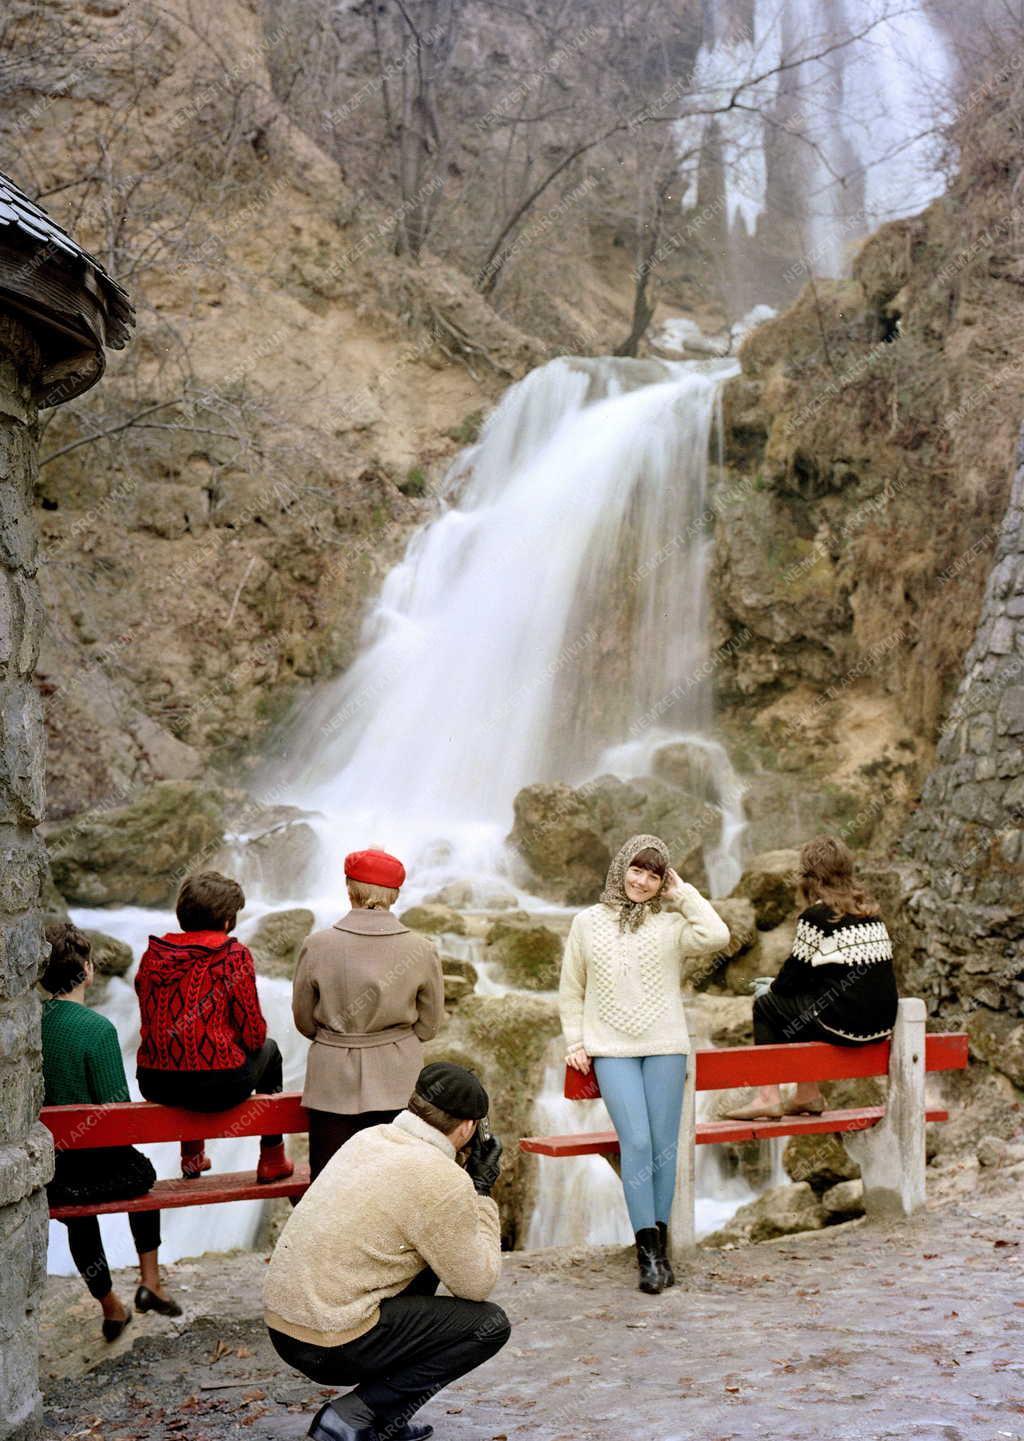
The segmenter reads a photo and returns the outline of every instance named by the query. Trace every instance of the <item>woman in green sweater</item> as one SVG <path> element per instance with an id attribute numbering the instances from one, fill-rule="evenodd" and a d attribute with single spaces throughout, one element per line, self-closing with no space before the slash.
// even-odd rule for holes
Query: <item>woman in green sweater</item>
<path id="1" fill-rule="evenodd" d="M 88 937 L 70 922 L 60 922 L 45 928 L 51 951 L 40 984 L 48 994 L 42 1009 L 44 1105 L 126 1102 L 130 1099 L 116 1030 L 110 1020 L 85 1006 L 85 991 L 94 974 Z M 112 1199 L 111 1178 L 124 1178 L 123 1196 L 140 1194 L 149 1189 L 156 1177 L 148 1160 L 130 1147 L 59 1150 L 48 1194 L 51 1206 Z M 103 1313 L 102 1336 L 110 1342 L 122 1333 L 132 1314 L 114 1291 L 96 1216 L 66 1221 L 71 1254 L 92 1295 L 99 1300 Z M 181 1315 L 181 1308 L 163 1290 L 159 1274 L 160 1212 L 129 1213 L 129 1221 L 139 1257 L 141 1283 L 135 1294 L 136 1309 L 171 1316 Z"/>

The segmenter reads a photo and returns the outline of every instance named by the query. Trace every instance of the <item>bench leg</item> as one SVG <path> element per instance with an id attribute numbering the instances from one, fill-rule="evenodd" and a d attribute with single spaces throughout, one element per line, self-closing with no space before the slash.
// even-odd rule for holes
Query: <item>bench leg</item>
<path id="1" fill-rule="evenodd" d="M 675 1187 L 668 1245 L 670 1256 L 674 1262 L 682 1263 L 695 1246 L 695 1175 L 696 1055 L 691 1053 L 688 1060 L 678 1144 Z"/>
<path id="2" fill-rule="evenodd" d="M 852 1133 L 844 1138 L 847 1148 L 862 1170 L 866 1213 L 874 1217 L 908 1216 L 923 1206 L 925 1201 L 925 1004 L 920 998 L 901 999 L 892 1038 L 886 1115 L 878 1125 L 863 1133 Z"/>

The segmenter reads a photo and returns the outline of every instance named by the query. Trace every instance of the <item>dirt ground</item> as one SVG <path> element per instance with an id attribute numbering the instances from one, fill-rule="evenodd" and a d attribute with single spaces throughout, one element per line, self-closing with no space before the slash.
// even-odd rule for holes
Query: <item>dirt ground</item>
<path id="1" fill-rule="evenodd" d="M 434 1424 L 437 1441 L 620 1441 L 697 1441 L 1024 1441 L 1024 1165 L 982 1176 L 967 1194 L 896 1225 L 856 1222 L 821 1232 L 730 1251 L 698 1251 L 673 1290 L 652 1298 L 635 1291 L 632 1260 L 620 1249 L 510 1253 L 496 1297 L 514 1322 L 511 1342 L 491 1363 L 436 1397 L 420 1415 Z M 168 1280 L 186 1312 L 178 1322 L 139 1316 L 112 1349 L 98 1339 L 98 1315 L 77 1278 L 50 1278 L 42 1326 L 46 1435 L 88 1441 L 226 1441 L 230 1438 L 300 1438 L 326 1393 L 283 1366 L 270 1348 L 258 1315 L 264 1255 L 243 1253 L 176 1263 Z M 115 1282 L 125 1294 L 135 1280 L 125 1272 Z"/>

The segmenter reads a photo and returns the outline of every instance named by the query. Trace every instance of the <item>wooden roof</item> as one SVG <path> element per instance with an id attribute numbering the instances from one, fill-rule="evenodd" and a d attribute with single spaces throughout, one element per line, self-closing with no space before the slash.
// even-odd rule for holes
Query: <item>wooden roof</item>
<path id="1" fill-rule="evenodd" d="M 105 367 L 105 348 L 122 349 L 130 340 L 136 316 L 127 292 L 109 275 L 98 260 L 86 251 L 7 177 L 0 172 L 0 307 L 16 314 L 28 324 L 40 346 L 45 364 L 36 390 L 40 406 L 53 406 L 85 391 L 99 379 Z"/>

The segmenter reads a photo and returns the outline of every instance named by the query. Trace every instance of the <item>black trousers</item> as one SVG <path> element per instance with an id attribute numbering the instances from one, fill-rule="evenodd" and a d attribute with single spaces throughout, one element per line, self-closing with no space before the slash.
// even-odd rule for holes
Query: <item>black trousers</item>
<path id="1" fill-rule="evenodd" d="M 283 1090 L 283 1061 L 277 1042 L 268 1038 L 259 1050 L 250 1054 L 243 1066 L 228 1071 L 186 1071 L 178 1072 L 138 1068 L 137 1078 L 141 1093 L 147 1101 L 203 1112 L 215 1112 L 225 1110 L 239 1104 L 255 1092 L 262 1094 L 277 1094 Z M 278 1134 L 262 1137 L 263 1142 L 268 1145 L 279 1143 L 283 1138 Z"/>
<path id="2" fill-rule="evenodd" d="M 65 1221 L 71 1255 L 92 1296 L 97 1299 L 107 1296 L 112 1288 L 112 1281 L 102 1241 L 98 1217 L 92 1216 Z M 158 1249 L 161 1237 L 160 1211 L 129 1213 L 129 1222 L 136 1248 L 140 1254 Z"/>
<path id="3" fill-rule="evenodd" d="M 377 1125 L 389 1123 L 400 1113 L 396 1110 L 371 1111 L 348 1115 L 313 1109 L 309 1109 L 309 1148 L 311 1181 L 315 1179 L 338 1149 L 360 1130 Z"/>
<path id="4" fill-rule="evenodd" d="M 780 996 L 770 989 L 756 997 L 753 1004 L 753 1028 L 755 1045 L 787 1044 L 799 1042 L 822 1041 L 835 1045 L 856 1046 L 867 1043 L 839 1036 L 823 1027 L 818 1021 L 817 1012 L 821 1002 L 820 998 L 808 995 Z"/>
<path id="5" fill-rule="evenodd" d="M 439 1279 L 426 1267 L 399 1295 L 381 1302 L 379 1322 L 363 1335 L 341 1346 L 326 1348 L 297 1340 L 270 1328 L 269 1335 L 274 1348 L 285 1362 L 319 1384 L 356 1386 L 354 1394 L 375 1416 L 378 1430 L 404 1423 L 438 1391 L 491 1358 L 509 1340 L 510 1324 L 503 1310 L 495 1304 L 434 1295 Z"/>

